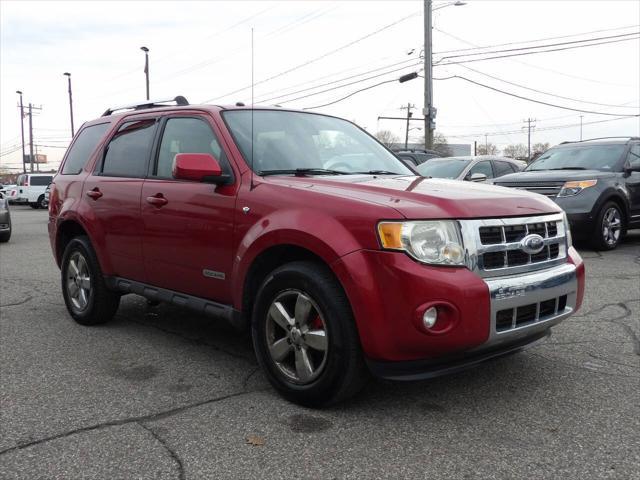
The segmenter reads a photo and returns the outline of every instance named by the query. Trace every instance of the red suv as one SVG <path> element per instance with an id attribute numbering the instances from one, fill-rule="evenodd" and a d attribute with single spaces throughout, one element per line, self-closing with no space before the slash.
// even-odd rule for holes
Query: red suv
<path id="1" fill-rule="evenodd" d="M 451 372 L 518 350 L 547 335 L 550 328 L 575 312 L 581 305 L 584 289 L 584 265 L 572 246 L 566 218 L 559 206 L 543 196 L 518 190 L 415 176 L 402 162 L 367 133 L 348 121 L 325 115 L 280 109 L 189 105 L 183 97 L 176 97 L 176 106 L 157 102 L 108 110 L 101 118 L 85 123 L 75 137 L 51 186 L 49 230 L 53 253 L 61 269 L 62 291 L 70 315 L 83 326 L 103 323 L 114 317 L 122 294 L 134 293 L 155 301 L 170 302 L 250 328 L 256 356 L 268 379 L 286 398 L 305 405 L 320 406 L 339 401 L 357 392 L 370 373 L 388 379 L 420 379 Z"/>

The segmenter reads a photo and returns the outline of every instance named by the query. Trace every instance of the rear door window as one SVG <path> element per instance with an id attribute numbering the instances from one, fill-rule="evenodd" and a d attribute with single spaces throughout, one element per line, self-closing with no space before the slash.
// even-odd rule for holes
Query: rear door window
<path id="1" fill-rule="evenodd" d="M 143 119 L 124 123 L 109 142 L 104 157 L 101 174 L 107 176 L 141 178 L 145 176 L 148 161 L 156 127 L 156 119 Z"/>
<path id="2" fill-rule="evenodd" d="M 630 149 L 627 158 L 628 165 L 633 168 L 640 168 L 640 144 L 633 144 Z"/>
<path id="3" fill-rule="evenodd" d="M 94 151 L 97 145 L 103 137 L 110 125 L 109 123 L 101 123 L 103 124 L 92 125 L 85 128 L 81 131 L 68 152 L 66 160 L 60 174 L 67 175 L 79 174 Z"/>
<path id="4" fill-rule="evenodd" d="M 53 177 L 51 176 L 31 176 L 30 179 L 30 186 L 45 186 L 51 183 Z"/>
<path id="5" fill-rule="evenodd" d="M 512 173 L 516 172 L 517 171 L 515 167 L 511 164 L 507 162 L 499 161 L 494 161 L 494 166 L 496 173 L 496 177 L 498 177 Z"/>

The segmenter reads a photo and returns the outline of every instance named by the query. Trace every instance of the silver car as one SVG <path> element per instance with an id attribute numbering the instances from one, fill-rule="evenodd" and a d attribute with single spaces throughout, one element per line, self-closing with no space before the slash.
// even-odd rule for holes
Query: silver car
<path id="1" fill-rule="evenodd" d="M 522 161 L 514 160 L 510 158 L 487 155 L 479 156 L 465 156 L 436 158 L 430 159 L 414 168 L 422 175 L 437 178 L 444 178 L 462 180 L 477 182 L 482 182 L 508 174 L 519 172 L 526 167 L 526 163 Z"/>
<path id="2" fill-rule="evenodd" d="M 0 243 L 8 242 L 11 236 L 12 230 L 11 220 L 8 202 L 3 193 L 0 193 Z"/>

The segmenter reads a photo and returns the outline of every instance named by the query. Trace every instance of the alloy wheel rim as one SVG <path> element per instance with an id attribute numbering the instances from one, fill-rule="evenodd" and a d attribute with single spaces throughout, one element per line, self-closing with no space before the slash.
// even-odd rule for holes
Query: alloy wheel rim
<path id="1" fill-rule="evenodd" d="M 615 207 L 611 207 L 604 213 L 602 224 L 602 233 L 604 241 L 609 245 L 614 245 L 619 241 L 622 226 L 621 215 L 619 211 Z"/>
<path id="2" fill-rule="evenodd" d="M 74 252 L 69 259 L 66 278 L 66 285 L 68 296 L 75 310 L 80 312 L 86 310 L 91 294 L 91 280 L 88 265 L 84 256 L 79 252 Z"/>
<path id="3" fill-rule="evenodd" d="M 328 355 L 328 339 L 326 323 L 315 301 L 307 294 L 301 291 L 292 289 L 280 292 L 272 302 L 267 313 L 266 326 L 267 346 L 271 360 L 281 374 L 294 383 L 303 385 L 313 382 L 322 372 L 326 364 Z"/>

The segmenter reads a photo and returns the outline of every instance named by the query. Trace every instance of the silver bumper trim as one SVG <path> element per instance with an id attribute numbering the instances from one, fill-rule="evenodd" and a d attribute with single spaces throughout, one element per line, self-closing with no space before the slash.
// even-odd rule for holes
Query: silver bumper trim
<path id="1" fill-rule="evenodd" d="M 569 262 L 547 270 L 521 275 L 497 278 L 486 278 L 485 282 L 489 288 L 491 309 L 490 332 L 488 340 L 480 348 L 484 349 L 502 344 L 509 343 L 545 330 L 567 318 L 575 311 L 577 291 L 577 278 L 575 266 Z M 512 327 L 498 332 L 496 319 L 499 312 L 512 309 L 514 317 Z M 534 319 L 521 325 L 516 325 L 516 313 L 519 307 L 532 307 L 534 304 L 536 309 Z M 553 313 L 541 316 L 541 303 L 555 300 Z M 559 298 L 564 298 L 564 307 L 559 302 Z"/>

